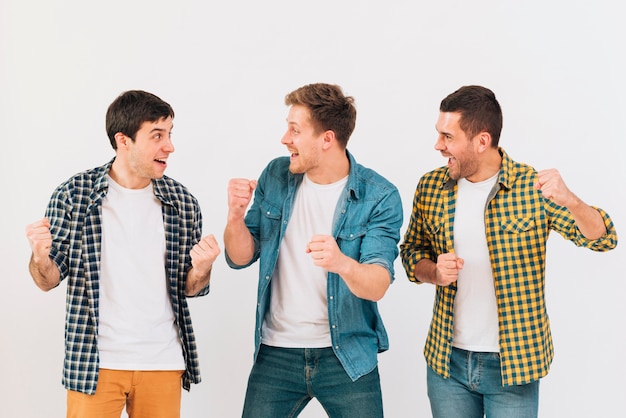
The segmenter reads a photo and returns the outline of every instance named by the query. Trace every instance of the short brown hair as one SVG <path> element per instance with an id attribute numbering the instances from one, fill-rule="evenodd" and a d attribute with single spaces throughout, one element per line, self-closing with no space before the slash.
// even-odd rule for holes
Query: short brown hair
<path id="1" fill-rule="evenodd" d="M 117 146 L 115 139 L 115 135 L 120 132 L 131 138 L 134 142 L 135 136 L 144 121 L 155 122 L 161 119 L 169 117 L 174 118 L 174 112 L 171 106 L 154 94 L 139 90 L 129 90 L 119 95 L 109 106 L 106 115 L 106 131 L 114 150 Z"/>
<path id="2" fill-rule="evenodd" d="M 285 100 L 285 105 L 302 105 L 309 109 L 314 128 L 318 131 L 332 130 L 340 144 L 345 148 L 352 133 L 355 127 L 356 119 L 356 109 L 353 97 L 344 95 L 340 86 L 322 83 L 315 83 L 306 85 L 297 89 L 286 95 Z"/>
<path id="3" fill-rule="evenodd" d="M 483 131 L 487 132 L 492 136 L 492 147 L 498 147 L 499 140 L 502 128 L 503 119 L 501 108 L 494 94 L 490 89 L 481 86 L 472 85 L 468 86 L 463 86 L 443 99 L 440 105 L 440 112 L 457 112 L 461 114 L 459 123 L 462 130 L 464 131 L 468 138 L 472 138 Z"/>

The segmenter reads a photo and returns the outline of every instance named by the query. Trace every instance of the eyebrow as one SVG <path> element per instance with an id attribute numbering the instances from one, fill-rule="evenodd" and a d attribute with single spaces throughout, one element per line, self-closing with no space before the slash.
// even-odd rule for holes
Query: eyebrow
<path id="1" fill-rule="evenodd" d="M 438 129 L 437 124 L 435 124 L 435 130 L 440 134 L 448 135 L 449 133 L 444 132 L 439 130 L 439 127 Z"/>
<path id="2" fill-rule="evenodd" d="M 150 133 L 157 132 L 165 132 L 168 130 L 165 128 L 154 127 L 150 132 Z M 173 128 L 173 124 L 171 128 L 169 131 L 170 132 L 172 132 Z"/>

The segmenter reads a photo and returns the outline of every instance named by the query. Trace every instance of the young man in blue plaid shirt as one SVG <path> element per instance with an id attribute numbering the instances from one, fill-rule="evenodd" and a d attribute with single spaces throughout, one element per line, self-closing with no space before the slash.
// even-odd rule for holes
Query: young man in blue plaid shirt
<path id="1" fill-rule="evenodd" d="M 171 136 L 174 114 L 171 106 L 153 94 L 137 90 L 124 92 L 109 106 L 106 117 L 107 133 L 116 156 L 105 165 L 76 174 L 56 188 L 51 198 L 44 218 L 27 226 L 26 232 L 32 252 L 29 269 L 36 285 L 44 291 L 52 290 L 67 278 L 67 301 L 63 382 L 67 390 L 67 418 L 95 417 L 120 418 L 124 406 L 130 418 L 180 417 L 181 386 L 189 391 L 190 383 L 200 382 L 197 351 L 186 298 L 208 294 L 212 266 L 220 250 L 214 235 L 202 236 L 202 216 L 197 200 L 183 185 L 164 175 L 169 155 L 174 151 Z"/>

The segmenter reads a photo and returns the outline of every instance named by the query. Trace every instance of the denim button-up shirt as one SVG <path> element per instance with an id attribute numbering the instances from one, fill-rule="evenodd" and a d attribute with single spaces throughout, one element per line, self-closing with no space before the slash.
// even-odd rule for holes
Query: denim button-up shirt
<path id="1" fill-rule="evenodd" d="M 403 220 L 401 199 L 396 187 L 374 171 L 357 164 L 352 155 L 346 151 L 350 164 L 349 178 L 336 207 L 333 224 L 333 235 L 343 253 L 361 263 L 381 265 L 388 270 L 392 282 L 394 277 L 394 261 L 398 255 L 398 244 Z M 236 265 L 226 256 L 228 264 L 233 268 L 245 268 L 260 259 L 255 338 L 255 360 L 260 347 L 262 323 L 270 304 L 271 290 L 270 283 L 279 255 L 279 248 L 291 215 L 296 192 L 302 181 L 304 175 L 289 173 L 289 157 L 280 157 L 270 162 L 259 178 L 252 206 L 246 215 L 245 222 L 254 239 L 255 251 L 252 260 L 246 265 Z M 377 364 L 377 353 L 386 351 L 389 347 L 387 334 L 375 302 L 362 299 L 353 294 L 338 274 L 328 272 L 327 301 L 332 348 L 349 376 L 353 381 L 373 370 Z"/>

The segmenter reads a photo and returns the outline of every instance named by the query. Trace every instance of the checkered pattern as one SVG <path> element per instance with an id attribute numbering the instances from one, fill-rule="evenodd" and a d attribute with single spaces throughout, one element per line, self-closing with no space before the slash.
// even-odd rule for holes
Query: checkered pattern
<path id="1" fill-rule="evenodd" d="M 599 208 L 608 232 L 598 240 L 588 240 L 581 234 L 568 210 L 546 199 L 534 186 L 537 174 L 533 168 L 513 161 L 501 148 L 503 160 L 499 179 L 489 197 L 485 213 L 485 230 L 495 282 L 495 289 L 498 307 L 502 382 L 504 386 L 526 384 L 547 375 L 553 356 L 553 348 L 548 316 L 546 311 L 544 285 L 545 279 L 546 242 L 552 229 L 576 245 L 596 251 L 607 251 L 617 246 L 617 234 L 609 215 Z M 439 254 L 453 252 L 453 228 L 457 187 L 455 181 L 449 178 L 447 166 L 425 174 L 420 180 L 415 193 L 412 213 L 401 249 L 401 258 L 410 281 L 418 282 L 414 275 L 415 264 L 422 259 L 436 260 Z M 453 284 L 447 287 L 437 286 L 432 320 L 424 351 L 428 366 L 442 376 L 449 377 L 449 363 L 453 333 L 453 306 L 457 287 Z"/>
<path id="2" fill-rule="evenodd" d="M 66 303 L 65 354 L 63 384 L 68 389 L 90 394 L 94 393 L 97 385 L 99 360 L 97 344 L 99 299 L 99 280 L 101 241 L 101 203 L 108 190 L 106 176 L 113 161 L 105 165 L 76 175 L 57 187 L 50 200 L 45 214 L 50 220 L 53 243 L 50 256 L 59 268 L 62 280 L 68 279 Z M 186 368 L 183 378 L 183 387 L 189 391 L 190 383 L 200 383 L 200 375 L 197 351 L 188 306 L 184 292 L 187 271 L 190 267 L 190 252 L 193 245 L 201 239 L 202 227 L 202 217 L 197 200 L 179 183 L 167 177 L 153 181 L 155 194 L 162 204 L 166 243 L 166 268 L 172 305 L 182 342 Z M 205 295 L 210 291 L 208 286 L 196 296 Z"/>

